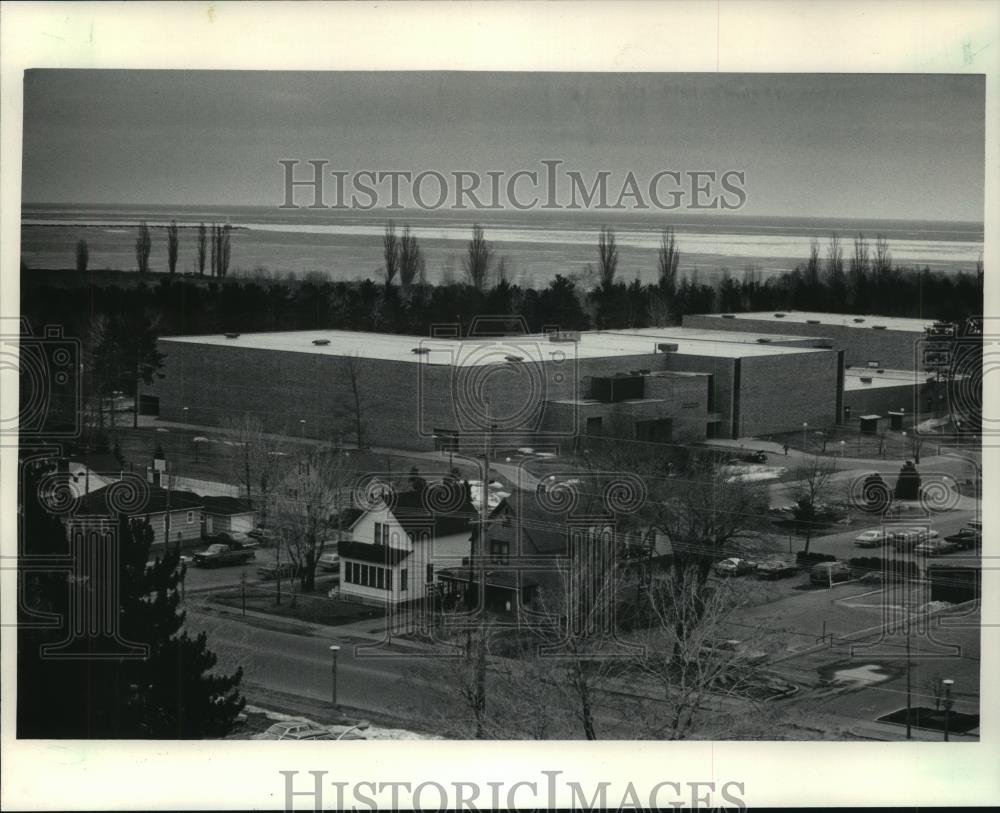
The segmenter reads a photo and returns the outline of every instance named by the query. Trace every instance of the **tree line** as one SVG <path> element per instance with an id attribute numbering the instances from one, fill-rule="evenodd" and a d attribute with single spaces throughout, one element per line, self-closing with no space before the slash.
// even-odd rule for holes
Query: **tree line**
<path id="1" fill-rule="evenodd" d="M 207 264 L 211 276 L 224 278 L 228 275 L 231 263 L 231 240 L 232 226 L 227 223 L 223 225 L 200 223 L 196 235 L 198 275 L 204 277 Z M 137 273 L 144 276 L 151 272 L 150 259 L 153 247 L 152 232 L 145 220 L 138 225 L 134 246 Z M 180 242 L 180 229 L 175 219 L 166 227 L 167 245 L 167 266 L 170 276 L 176 273 Z M 84 238 L 75 244 L 75 263 L 77 271 L 87 272 L 89 264 L 89 246 Z"/>
<path id="2" fill-rule="evenodd" d="M 334 328 L 428 335 L 433 325 L 457 323 L 464 334 L 478 314 L 518 314 L 532 332 L 556 325 L 564 329 L 636 328 L 679 324 L 684 314 L 789 309 L 925 317 L 952 321 L 982 312 L 983 271 L 981 262 L 975 273 L 945 273 L 894 265 L 888 242 L 857 237 L 846 262 L 840 238 L 832 235 L 824 253 L 815 239 L 808 259 L 789 272 L 764 278 L 759 269 L 748 265 L 738 277 L 725 270 L 713 282 L 701 281 L 697 268 L 681 269 L 682 253 L 674 231 L 664 230 L 659 248 L 655 283 L 623 278 L 614 230 L 604 227 L 598 237 L 596 266 L 575 274 L 558 275 L 543 289 L 525 288 L 508 281 L 506 258 L 497 255 L 481 226 L 475 225 L 462 262 L 464 280 L 428 284 L 423 251 L 408 226 L 400 234 L 390 222 L 383 235 L 384 279 L 335 282 L 316 272 L 299 279 L 230 276 L 230 225 L 199 226 L 199 277 L 209 268 L 210 279 L 159 275 L 154 283 L 145 273 L 133 284 L 81 281 L 92 307 L 89 315 L 79 314 L 79 290 L 56 287 L 26 275 L 22 289 L 23 314 L 39 325 L 57 320 L 77 335 L 85 335 L 79 320 L 100 314 L 112 317 L 145 312 L 155 317 L 163 334 Z M 148 248 L 148 228 L 142 225 L 136 255 Z M 77 254 L 86 257 L 85 246 Z"/>

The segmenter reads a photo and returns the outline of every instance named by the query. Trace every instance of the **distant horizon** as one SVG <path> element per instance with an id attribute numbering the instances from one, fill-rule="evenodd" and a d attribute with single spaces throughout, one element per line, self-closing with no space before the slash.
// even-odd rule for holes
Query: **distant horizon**
<path id="1" fill-rule="evenodd" d="M 969 225 L 985 228 L 984 218 L 979 220 L 911 217 L 781 214 L 749 214 L 739 211 L 723 212 L 719 211 L 665 212 L 650 210 L 627 209 L 610 211 L 597 209 L 561 210 L 533 210 L 519 211 L 511 209 L 497 210 L 445 209 L 427 211 L 418 207 L 357 209 L 312 209 L 303 207 L 299 210 L 317 217 L 327 211 L 333 215 L 339 214 L 362 213 L 369 215 L 385 213 L 387 221 L 409 216 L 449 215 L 474 221 L 478 219 L 485 223 L 494 215 L 526 217 L 536 215 L 547 217 L 579 215 L 617 217 L 631 216 L 669 221 L 681 218 L 706 219 L 812 221 L 835 221 L 865 223 L 882 222 L 893 223 L 937 223 L 953 225 Z M 205 207 L 214 209 L 295 211 L 268 204 L 227 204 L 208 202 L 147 202 L 143 203 L 34 200 L 21 200 L 22 211 L 24 207 L 112 208 L 135 209 L 146 207 L 160 209 L 192 209 Z M 671 227 L 671 223 L 665 222 L 663 227 Z"/>

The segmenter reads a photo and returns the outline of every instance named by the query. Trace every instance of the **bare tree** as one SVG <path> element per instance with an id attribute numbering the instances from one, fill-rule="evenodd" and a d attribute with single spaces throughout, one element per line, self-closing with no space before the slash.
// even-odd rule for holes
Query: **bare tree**
<path id="1" fill-rule="evenodd" d="M 892 258 L 887 241 L 881 233 L 876 237 L 874 257 L 872 264 L 872 269 L 877 276 L 886 275 L 892 270 Z"/>
<path id="2" fill-rule="evenodd" d="M 805 282 L 810 288 L 814 288 L 819 284 L 820 266 L 820 249 L 818 240 L 814 238 L 810 243 L 810 253 L 806 264 L 805 273 Z"/>
<path id="3" fill-rule="evenodd" d="M 370 416 L 373 407 L 364 393 L 361 379 L 362 367 L 362 361 L 357 353 L 342 357 L 341 365 L 349 392 L 349 403 L 341 402 L 337 410 L 338 416 L 349 418 L 353 425 L 357 448 L 362 449 L 367 447 L 366 417 Z"/>
<path id="4" fill-rule="evenodd" d="M 467 253 L 462 265 L 469 283 L 478 290 L 485 291 L 488 286 L 493 261 L 491 245 L 486 241 L 482 227 L 474 223 L 472 238 L 467 247 Z"/>
<path id="5" fill-rule="evenodd" d="M 680 253 L 673 228 L 669 227 L 662 232 L 660 245 L 658 251 L 658 280 L 661 291 L 671 298 L 676 290 Z"/>
<path id="6" fill-rule="evenodd" d="M 832 486 L 832 478 L 836 470 L 836 461 L 818 455 L 805 458 L 794 470 L 793 475 L 795 482 L 795 506 L 793 512 L 796 522 L 805 538 L 804 552 L 808 554 L 811 539 L 816 527 L 819 514 L 818 506 Z"/>
<path id="7" fill-rule="evenodd" d="M 204 221 L 199 226 L 198 230 L 197 249 L 197 258 L 199 275 L 203 276 L 205 268 L 207 251 L 207 231 Z"/>
<path id="8" fill-rule="evenodd" d="M 140 225 L 138 231 L 138 235 L 135 242 L 135 253 L 138 271 L 141 275 L 147 273 L 149 269 L 149 258 L 151 251 L 151 238 L 150 231 L 144 220 Z"/>
<path id="9" fill-rule="evenodd" d="M 211 228 L 210 249 L 210 266 L 211 270 L 210 275 L 214 277 L 218 276 L 219 265 L 218 254 L 219 247 L 218 232 L 218 228 L 217 224 L 212 224 Z"/>
<path id="10" fill-rule="evenodd" d="M 328 546 L 335 546 L 344 531 L 344 514 L 351 505 L 351 493 L 356 474 L 347 466 L 347 456 L 310 447 L 310 451 L 291 465 L 275 500 L 275 514 L 291 560 L 296 568 L 302 592 L 312 592 L 315 588 L 315 572 L 319 558 Z"/>
<path id="11" fill-rule="evenodd" d="M 76 244 L 76 249 L 75 253 L 76 261 L 76 268 L 78 272 L 86 272 L 89 264 L 89 248 L 86 240 L 81 239 Z"/>
<path id="12" fill-rule="evenodd" d="M 597 270 L 600 285 L 604 288 L 609 288 L 613 285 L 618 263 L 618 254 L 615 235 L 613 228 L 604 226 L 599 233 L 598 242 L 598 253 L 599 257 Z"/>
<path id="13" fill-rule="evenodd" d="M 853 243 L 854 249 L 853 255 L 851 259 L 850 270 L 852 279 L 866 275 L 869 267 L 869 249 L 867 241 L 862 234 L 858 234 Z"/>
<path id="14" fill-rule="evenodd" d="M 399 267 L 400 285 L 404 292 L 408 292 L 415 280 L 419 280 L 425 272 L 425 261 L 416 237 L 411 232 L 409 226 L 405 226 L 399 241 Z"/>
<path id="15" fill-rule="evenodd" d="M 261 419 L 253 415 L 245 415 L 225 421 L 225 425 L 228 435 L 227 455 L 233 473 L 239 484 L 246 493 L 248 503 L 256 510 L 261 528 L 268 527 L 269 513 L 273 505 L 275 492 L 290 467 L 290 455 L 280 435 L 268 434 Z"/>
<path id="16" fill-rule="evenodd" d="M 383 249 L 385 282 L 386 288 L 392 285 L 400 266 L 400 242 L 397 237 L 394 223 L 390 220 L 384 228 L 383 239 Z"/>
<path id="17" fill-rule="evenodd" d="M 174 274 L 176 269 L 179 245 L 179 232 L 176 220 L 172 220 L 167 230 L 168 246 L 168 266 L 170 274 Z"/>
<path id="18" fill-rule="evenodd" d="M 834 280 L 842 278 L 843 274 L 843 254 L 838 235 L 835 232 L 831 237 L 827 252 L 826 269 L 828 279 Z"/>
<path id="19" fill-rule="evenodd" d="M 731 720 L 733 714 L 753 715 L 755 695 L 762 700 L 772 689 L 773 681 L 763 672 L 771 654 L 762 628 L 735 627 L 741 631 L 741 639 L 734 639 L 730 622 L 746 601 L 730 583 L 720 583 L 708 589 L 698 584 L 697 578 L 669 576 L 655 581 L 649 593 L 648 605 L 654 623 L 643 633 L 641 653 L 635 665 L 639 683 L 645 682 L 658 689 L 656 703 L 648 704 L 642 722 L 646 735 L 657 739 L 682 740 L 694 735 L 707 738 L 704 726 Z"/>
<path id="20" fill-rule="evenodd" d="M 228 275 L 231 259 L 231 237 L 232 227 L 228 222 L 220 231 L 219 264 L 219 276 L 224 278 Z"/>

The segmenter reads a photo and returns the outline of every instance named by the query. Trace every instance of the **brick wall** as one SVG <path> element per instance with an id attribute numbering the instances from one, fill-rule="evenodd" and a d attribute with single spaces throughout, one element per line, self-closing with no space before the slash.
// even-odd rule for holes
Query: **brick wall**
<path id="1" fill-rule="evenodd" d="M 835 351 L 750 357 L 741 359 L 738 432 L 741 437 L 788 431 L 800 428 L 803 421 L 816 428 L 833 425 L 837 421 L 838 356 Z"/>
<path id="2" fill-rule="evenodd" d="M 924 336 L 909 331 L 889 330 L 875 330 L 871 325 L 879 324 L 877 315 L 865 317 L 866 321 L 856 327 L 828 323 L 812 324 L 797 322 L 788 322 L 778 319 L 761 320 L 744 318 L 724 319 L 716 315 L 692 315 L 683 317 L 683 325 L 687 327 L 760 333 L 819 336 L 832 339 L 835 347 L 846 351 L 845 364 L 863 366 L 870 360 L 877 360 L 882 367 L 894 369 L 920 369 L 918 358 L 919 343 Z"/>

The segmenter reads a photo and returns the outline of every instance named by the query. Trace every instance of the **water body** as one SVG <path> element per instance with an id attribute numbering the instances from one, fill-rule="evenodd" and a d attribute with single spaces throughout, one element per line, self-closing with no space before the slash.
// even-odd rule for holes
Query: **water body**
<path id="1" fill-rule="evenodd" d="M 174 218 L 182 228 L 178 266 L 180 272 L 197 271 L 195 230 L 200 222 L 232 224 L 232 268 L 250 271 L 261 267 L 279 275 L 319 272 L 334 280 L 381 279 L 382 230 L 390 218 L 400 230 L 407 223 L 419 239 L 426 258 L 430 283 L 462 277 L 462 258 L 473 221 L 482 224 L 497 256 L 504 257 L 509 281 L 528 287 L 544 287 L 557 273 L 592 281 L 585 268 L 597 265 L 596 235 L 603 224 L 615 228 L 619 247 L 619 279 L 651 281 L 656 278 L 656 253 L 663 227 L 674 227 L 681 252 L 680 271 L 707 281 L 727 270 L 738 278 L 750 264 L 765 276 L 789 271 L 807 259 L 811 240 L 819 238 L 824 257 L 831 234 L 838 234 L 846 264 L 853 250 L 851 241 L 860 233 L 872 242 L 879 233 L 888 240 L 894 264 L 948 272 L 973 271 L 983 252 L 983 224 L 963 222 L 887 221 L 757 217 L 717 214 L 569 211 L 492 212 L 488 211 L 284 210 L 273 207 L 57 205 L 27 204 L 22 208 L 21 259 L 31 269 L 73 268 L 76 241 L 87 239 L 91 268 L 134 270 L 135 225 L 144 220 L 151 226 L 153 242 L 151 266 L 154 271 L 167 270 L 166 224 Z"/>

